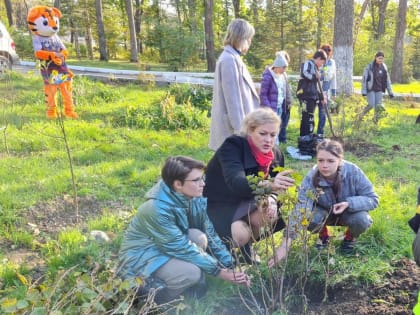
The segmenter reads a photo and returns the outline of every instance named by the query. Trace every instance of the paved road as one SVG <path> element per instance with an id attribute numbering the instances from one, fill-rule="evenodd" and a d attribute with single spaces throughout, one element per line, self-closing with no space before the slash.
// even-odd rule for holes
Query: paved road
<path id="1" fill-rule="evenodd" d="M 152 81 L 159 85 L 165 85 L 177 83 L 188 83 L 211 87 L 213 86 L 214 73 L 173 72 L 151 71 L 121 70 L 76 66 L 68 66 L 76 74 L 82 76 L 86 76 L 99 79 L 105 81 L 119 80 L 134 81 Z M 19 65 L 15 65 L 13 69 L 22 73 L 36 70 L 35 62 L 25 61 L 21 61 Z M 394 93 L 396 99 L 420 101 L 420 94 L 416 93 L 407 94 L 399 93 Z M 297 80 L 298 76 L 296 75 L 289 75 L 290 80 Z M 354 76 L 353 78 L 356 82 L 361 80 L 361 76 Z M 353 93 L 360 94 L 360 90 L 355 90 Z M 258 89 L 260 83 L 256 83 Z"/>

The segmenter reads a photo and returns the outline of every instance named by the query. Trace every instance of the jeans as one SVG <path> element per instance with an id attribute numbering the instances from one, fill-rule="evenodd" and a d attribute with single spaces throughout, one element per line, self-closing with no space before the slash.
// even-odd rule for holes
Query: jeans
<path id="1" fill-rule="evenodd" d="M 320 102 L 318 105 L 318 121 L 317 134 L 319 135 L 323 135 L 324 133 L 324 127 L 326 123 L 326 114 L 324 105 Z"/>
<path id="2" fill-rule="evenodd" d="M 286 136 L 286 130 L 289 122 L 290 116 L 290 109 L 287 109 L 282 112 L 281 119 L 280 132 L 278 137 L 280 142 L 286 142 L 287 137 Z"/>

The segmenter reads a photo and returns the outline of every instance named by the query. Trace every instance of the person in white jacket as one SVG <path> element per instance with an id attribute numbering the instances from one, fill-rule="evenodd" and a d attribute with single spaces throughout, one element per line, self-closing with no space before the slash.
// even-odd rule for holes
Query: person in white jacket
<path id="1" fill-rule="evenodd" d="M 242 19 L 234 19 L 228 26 L 226 35 L 224 41 L 224 49 L 217 62 L 215 71 L 211 117 L 210 137 L 209 148 L 216 151 L 228 136 L 239 133 L 243 119 L 246 115 L 259 107 L 259 96 L 257 92 L 252 78 L 246 66 L 241 57 L 246 54 L 251 44 L 252 39 L 255 33 L 254 27 L 246 21 Z"/>

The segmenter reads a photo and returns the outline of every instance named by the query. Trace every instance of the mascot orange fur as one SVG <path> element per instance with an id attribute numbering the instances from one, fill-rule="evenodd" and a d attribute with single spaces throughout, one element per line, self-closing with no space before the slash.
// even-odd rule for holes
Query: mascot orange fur
<path id="1" fill-rule="evenodd" d="M 32 33 L 35 55 L 41 62 L 41 72 L 44 82 L 44 90 L 46 98 L 47 108 L 47 118 L 54 119 L 58 117 L 56 102 L 55 97 L 58 89 L 62 96 L 64 107 L 64 116 L 71 118 L 78 118 L 77 114 L 74 110 L 72 95 L 72 80 L 73 74 L 68 68 L 65 62 L 68 52 L 63 44 L 57 34 L 59 30 L 59 20 L 62 16 L 61 12 L 56 8 L 52 8 L 47 6 L 35 6 L 29 10 L 27 20 L 29 29 Z"/>

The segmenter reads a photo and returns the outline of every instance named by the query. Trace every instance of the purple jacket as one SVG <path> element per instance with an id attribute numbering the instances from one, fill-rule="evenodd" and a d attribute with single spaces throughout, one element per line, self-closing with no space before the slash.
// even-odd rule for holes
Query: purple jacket
<path id="1" fill-rule="evenodd" d="M 263 73 L 260 88 L 260 106 L 269 107 L 275 111 L 276 111 L 277 107 L 278 93 L 278 89 L 275 80 L 271 71 L 268 66 Z M 291 90 L 286 73 L 284 73 L 286 84 L 285 103 L 286 107 L 283 107 L 283 111 L 290 108 L 290 106 L 293 102 Z"/>

